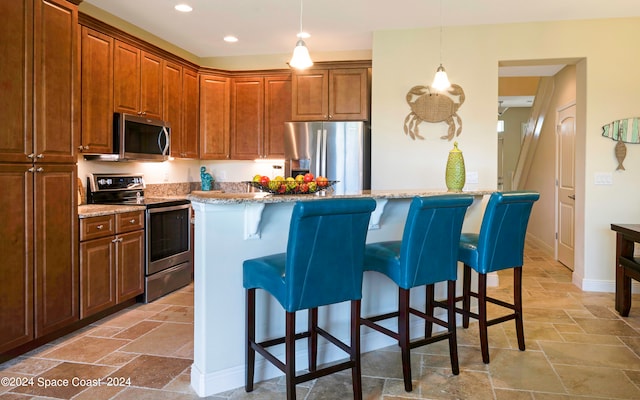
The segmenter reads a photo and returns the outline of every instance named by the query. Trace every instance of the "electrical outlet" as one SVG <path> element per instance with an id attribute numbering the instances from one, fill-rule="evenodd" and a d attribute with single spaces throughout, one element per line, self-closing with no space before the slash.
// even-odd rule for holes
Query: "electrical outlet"
<path id="1" fill-rule="evenodd" d="M 594 174 L 594 184 L 599 185 L 612 185 L 613 183 L 613 177 L 612 173 L 601 172 L 597 172 L 595 173 Z"/>
<path id="2" fill-rule="evenodd" d="M 466 183 L 471 184 L 478 184 L 479 180 L 478 173 L 477 171 L 471 171 L 466 173 Z"/>

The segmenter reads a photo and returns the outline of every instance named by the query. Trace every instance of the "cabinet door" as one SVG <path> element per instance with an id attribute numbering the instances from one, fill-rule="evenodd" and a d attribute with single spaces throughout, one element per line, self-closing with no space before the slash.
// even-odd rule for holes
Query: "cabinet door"
<path id="1" fill-rule="evenodd" d="M 6 188 L 0 192 L 0 239 L 0 254 L 2 254 L 2 263 L 0 263 L 0 328 L 0 353 L 28 342 L 34 338 L 33 313 L 33 173 L 28 172 L 29 164 L 21 164 L 6 165 L 0 164 L 0 187 Z M 1 2 L 0 9 L 4 6 L 6 2 Z"/>
<path id="2" fill-rule="evenodd" d="M 141 230 L 123 234 L 116 235 L 117 247 L 116 254 L 117 282 L 117 289 L 116 302 L 120 303 L 136 296 L 144 292 L 144 231 Z"/>
<path id="3" fill-rule="evenodd" d="M 327 120 L 329 113 L 328 104 L 329 100 L 328 78 L 329 74 L 328 70 L 307 70 L 303 71 L 297 71 L 292 74 L 292 120 L 299 121 Z"/>
<path id="4" fill-rule="evenodd" d="M 81 151 L 93 153 L 111 153 L 113 146 L 113 87 L 114 77 L 113 73 L 114 45 L 114 39 L 101 33 L 86 27 L 82 27 L 81 36 L 81 70 L 82 88 L 81 92 L 82 114 L 82 130 Z"/>
<path id="5" fill-rule="evenodd" d="M 0 127 L 0 161 L 13 162 L 32 162 L 27 156 L 33 152 L 32 115 L 32 105 L 33 31 L 32 27 L 33 13 L 32 1 L 0 1 L 0 52 L 2 59 L 0 63 L 0 86 L 2 90 L 0 97 L 0 119 L 2 123 Z"/>
<path id="6" fill-rule="evenodd" d="M 80 85 L 79 80 L 78 25 L 77 6 L 63 0 L 36 0 L 34 14 L 34 127 L 34 151 L 38 161 L 47 162 L 75 163 L 77 148 L 80 138 L 78 129 L 80 117 L 79 108 Z"/>
<path id="7" fill-rule="evenodd" d="M 231 119 L 230 123 L 231 141 L 231 159 L 254 159 L 262 157 L 262 141 L 264 118 L 264 81 L 262 77 L 243 77 L 233 79 L 231 85 Z"/>
<path id="8" fill-rule="evenodd" d="M 115 246 L 113 236 L 88 241 L 80 243 L 80 317 L 85 318 L 98 312 L 108 308 L 116 304 L 116 282 L 114 250 Z"/>
<path id="9" fill-rule="evenodd" d="M 347 120 L 367 120 L 369 112 L 368 68 L 353 68 L 351 69 L 334 69 L 329 71 L 329 119 L 338 121 Z"/>
<path id="10" fill-rule="evenodd" d="M 182 112 L 182 158 L 198 158 L 199 136 L 198 124 L 199 112 L 199 99 L 198 76 L 197 72 L 184 68 L 182 81 L 183 87 L 182 93 L 183 93 L 182 103 L 183 107 Z"/>
<path id="11" fill-rule="evenodd" d="M 183 134 L 182 125 L 182 68 L 180 65 L 165 61 L 163 69 L 163 119 L 171 124 L 171 147 L 170 151 L 172 156 L 177 157 L 181 157 L 182 153 L 182 138 Z"/>
<path id="12" fill-rule="evenodd" d="M 163 110 L 163 99 L 162 95 L 163 75 L 162 65 L 163 61 L 161 58 L 149 53 L 142 52 L 140 66 L 140 112 L 146 117 L 161 119 Z"/>
<path id="13" fill-rule="evenodd" d="M 210 75 L 201 75 L 200 80 L 200 121 L 199 125 L 200 133 L 200 159 L 229 159 L 229 104 L 230 100 L 229 96 L 230 88 L 229 78 Z"/>
<path id="14" fill-rule="evenodd" d="M 138 114 L 140 107 L 140 49 L 117 40 L 116 39 L 114 53 L 114 111 L 134 114 Z"/>
<path id="15" fill-rule="evenodd" d="M 79 316 L 78 294 L 79 290 L 78 277 L 78 225 L 76 185 L 76 165 L 58 165 L 44 164 L 39 166 L 35 173 L 34 196 L 34 219 L 35 309 L 36 338 L 52 332 L 78 320 Z"/>
<path id="16" fill-rule="evenodd" d="M 263 147 L 263 155 L 267 157 L 276 158 L 284 158 L 284 122 L 291 120 L 291 102 L 292 98 L 291 83 L 291 78 L 290 74 L 279 76 L 265 76 L 265 115 Z"/>

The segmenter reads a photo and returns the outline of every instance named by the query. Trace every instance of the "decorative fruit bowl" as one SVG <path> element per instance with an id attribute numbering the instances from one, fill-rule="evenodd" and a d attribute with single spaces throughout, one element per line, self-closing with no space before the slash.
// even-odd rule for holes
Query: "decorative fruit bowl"
<path id="1" fill-rule="evenodd" d="M 337 181 L 322 180 L 318 181 L 312 181 L 308 182 L 292 180 L 275 180 L 275 179 L 267 182 L 251 181 L 246 182 L 255 188 L 276 195 L 301 195 L 317 193 L 331 188 Z"/>

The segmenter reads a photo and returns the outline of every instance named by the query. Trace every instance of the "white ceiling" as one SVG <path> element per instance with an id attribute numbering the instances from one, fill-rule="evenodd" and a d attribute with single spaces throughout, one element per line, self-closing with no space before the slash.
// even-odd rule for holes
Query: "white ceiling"
<path id="1" fill-rule="evenodd" d="M 444 26 L 443 34 L 446 44 L 446 26 L 512 23 L 523 22 L 640 16 L 640 0 L 443 0 L 379 0 L 303 0 L 303 28 L 312 35 L 306 42 L 312 55 L 314 51 L 321 52 L 368 50 L 372 49 L 372 35 L 374 31 L 383 30 Z M 84 0 L 84 2 L 102 9 L 155 35 L 199 57 L 215 57 L 289 53 L 293 49 L 300 26 L 300 0 Z M 185 3 L 194 7 L 191 13 L 179 13 L 172 8 L 179 3 Z M 236 35 L 240 40 L 232 45 L 221 40 L 226 35 Z"/>

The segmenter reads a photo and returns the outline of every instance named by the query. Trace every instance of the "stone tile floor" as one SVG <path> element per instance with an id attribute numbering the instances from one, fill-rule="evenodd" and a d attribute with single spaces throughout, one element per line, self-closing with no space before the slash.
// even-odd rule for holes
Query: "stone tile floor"
<path id="1" fill-rule="evenodd" d="M 514 325 L 512 321 L 489 328 L 491 364 L 483 365 L 478 345 L 477 325 L 458 330 L 460 373 L 457 377 L 451 374 L 446 341 L 414 349 L 412 355 L 414 390 L 408 394 L 403 388 L 399 353 L 396 346 L 362 354 L 364 399 L 495 399 L 499 400 L 640 399 L 640 297 L 635 295 L 630 317 L 621 319 L 615 311 L 613 293 L 584 293 L 571 283 L 571 272 L 532 246 L 527 246 L 523 281 L 526 352 L 517 349 Z M 17 387 L 0 385 L 0 399 L 191 399 L 198 398 L 190 387 L 190 368 L 193 357 L 193 287 L 189 286 L 149 304 L 139 304 L 29 353 L 0 365 L 0 377 L 12 377 L 54 380 L 80 376 L 87 381 L 75 386 L 70 384 L 46 388 L 35 386 Z M 298 399 L 310 400 L 339 400 L 352 398 L 350 373 L 343 372 L 297 386 Z M 208 397 L 212 399 L 285 399 L 283 378 L 257 383 L 255 391 L 249 394 L 242 388 Z M 500 286 L 490 289 L 494 296 L 508 299 L 511 295 L 512 271 L 500 272 Z M 91 381 L 109 377 L 130 377 L 130 385 L 90 387 Z"/>

